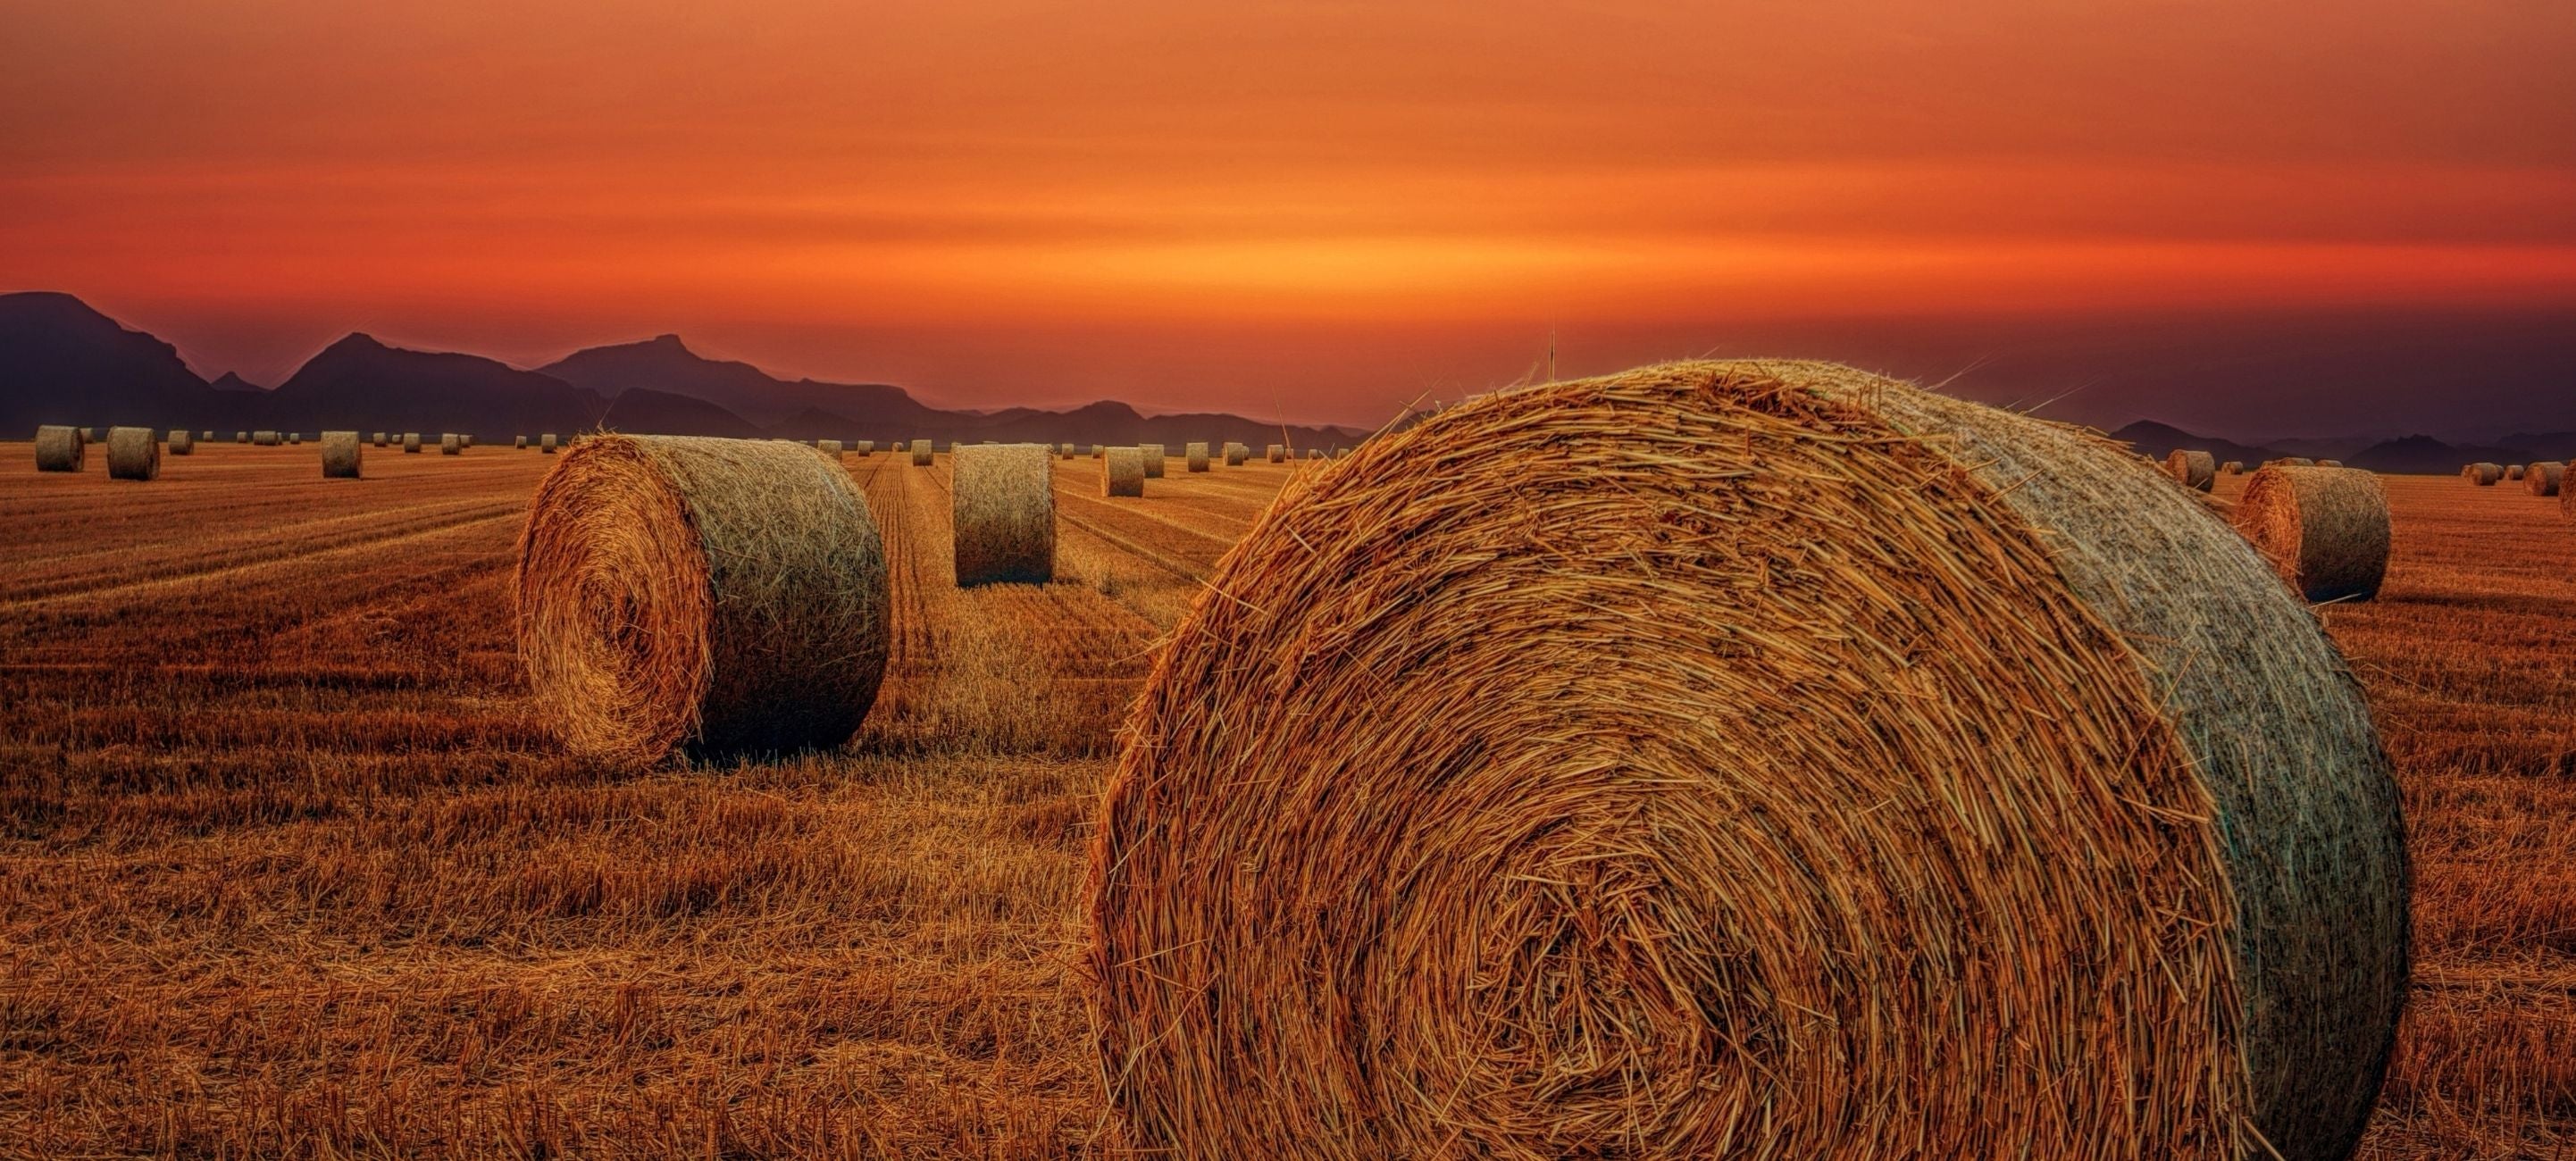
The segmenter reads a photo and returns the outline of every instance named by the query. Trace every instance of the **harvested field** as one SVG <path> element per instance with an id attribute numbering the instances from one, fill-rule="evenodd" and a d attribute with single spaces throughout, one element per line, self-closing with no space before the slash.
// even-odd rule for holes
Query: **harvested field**
<path id="1" fill-rule="evenodd" d="M 0 526 L 25 548 L 0 567 L 0 1156 L 681 1155 L 1043 1158 L 1087 1155 L 1103 1108 L 1073 966 L 1084 842 L 1127 702 L 1204 575 L 1295 472 L 1337 468 L 1252 461 L 1239 471 L 1169 475 L 1145 498 L 1101 500 L 1098 465 L 1049 459 L 1060 517 L 1056 584 L 954 588 L 950 457 L 844 459 L 885 537 L 895 634 L 877 703 L 849 751 L 773 765 L 638 774 L 587 765 L 563 752 L 533 708 L 512 643 L 509 584 L 519 523 L 550 458 L 386 456 L 360 480 L 322 481 L 308 452 L 217 443 L 166 464 L 154 488 L 113 488 L 97 455 L 77 474 L 37 474 L 27 442 L 0 443 Z M 2395 548 L 2379 599 L 2322 614 L 2365 685 L 2406 796 L 2416 876 L 2417 982 L 2366 1158 L 2576 1156 L 2576 668 L 2576 588 L 2557 499 L 2432 477 L 2386 477 Z M 2223 506 L 2247 478 L 2215 481 Z"/>

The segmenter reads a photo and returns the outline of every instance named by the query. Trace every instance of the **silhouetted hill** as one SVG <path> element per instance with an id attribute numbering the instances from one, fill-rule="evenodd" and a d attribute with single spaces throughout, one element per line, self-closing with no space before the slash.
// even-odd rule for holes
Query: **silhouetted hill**
<path id="1" fill-rule="evenodd" d="M 2278 452 L 2266 447 L 2242 444 L 2215 437 L 2200 436 L 2156 421 L 2141 420 L 2127 425 L 2109 434 L 2111 439 L 2130 444 L 2139 454 L 2161 462 L 2175 449 L 2208 451 L 2220 463 L 2232 460 L 2243 461 L 2249 469 L 2266 460 L 2280 457 Z"/>
<path id="2" fill-rule="evenodd" d="M 900 388 L 879 384 L 834 384 L 811 380 L 781 381 L 744 362 L 711 360 L 690 352 L 677 335 L 666 334 L 647 341 L 581 350 L 537 371 L 613 399 L 628 390 L 642 388 L 709 401 L 755 423 L 774 425 L 800 412 L 811 411 L 846 417 L 864 424 L 908 425 L 927 421 L 934 413 Z"/>
<path id="3" fill-rule="evenodd" d="M 511 368 L 497 361 L 466 354 L 422 352 L 390 347 L 365 334 L 352 334 L 329 346 L 258 403 L 259 427 L 464 432 L 487 438 L 534 431 L 573 432 L 592 428 L 606 410 L 606 402 L 596 395 L 552 377 Z"/>
<path id="4" fill-rule="evenodd" d="M 2348 466 L 2389 474 L 2453 474 L 2464 464 L 2475 462 L 2526 463 L 2537 457 L 2525 450 L 2498 446 L 2455 445 L 2421 434 L 2381 442 L 2354 454 L 2343 461 Z"/>
<path id="5" fill-rule="evenodd" d="M 599 424 L 603 429 L 641 434 L 685 434 L 739 438 L 759 438 L 766 434 L 747 420 L 726 409 L 704 400 L 645 388 L 630 388 L 607 402 L 606 411 Z"/>
<path id="6" fill-rule="evenodd" d="M 224 406 L 214 391 L 179 358 L 174 346 L 144 332 L 129 330 L 71 295 L 48 292 L 0 294 L 0 431 L 22 440 L 39 424 L 201 426 L 222 417 Z"/>
<path id="7" fill-rule="evenodd" d="M 268 388 L 244 380 L 236 373 L 227 371 L 211 383 L 214 390 L 221 392 L 241 392 L 250 393 L 265 392 Z"/>

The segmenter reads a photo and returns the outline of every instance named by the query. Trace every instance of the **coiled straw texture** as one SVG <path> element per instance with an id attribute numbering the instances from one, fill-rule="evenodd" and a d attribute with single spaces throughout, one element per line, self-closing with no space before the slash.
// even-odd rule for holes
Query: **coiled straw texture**
<path id="1" fill-rule="evenodd" d="M 1367 443 L 1350 469 L 1303 473 L 1218 567 L 1141 692 L 1095 835 L 1088 872 L 1091 1010 L 1121 1147 L 1158 1157 L 2230 1158 L 2348 1154 L 2375 1096 L 2407 979 L 2406 879 L 2397 793 L 2355 684 L 2311 615 L 2238 536 L 2119 444 L 1827 364 L 1699 361 L 1494 394 Z"/>
<path id="2" fill-rule="evenodd" d="M 888 589 L 884 550 L 875 523 L 846 471 L 809 447 L 784 442 L 603 434 L 576 442 L 541 482 L 521 539 L 517 579 L 519 645 L 534 693 L 572 750 L 605 761 L 646 765 L 680 750 L 709 758 L 838 746 L 855 732 L 876 696 L 888 651 Z"/>

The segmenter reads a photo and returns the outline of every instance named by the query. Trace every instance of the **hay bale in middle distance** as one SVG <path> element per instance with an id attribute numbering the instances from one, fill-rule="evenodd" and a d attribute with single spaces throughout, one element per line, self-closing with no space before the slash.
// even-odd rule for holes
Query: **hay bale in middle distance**
<path id="1" fill-rule="evenodd" d="M 1265 457 L 1268 463 L 1281 463 L 1287 459 L 1286 449 L 1283 444 L 1266 444 Z"/>
<path id="2" fill-rule="evenodd" d="M 255 446 L 279 446 L 281 441 L 279 432 L 272 430 L 257 430 L 252 433 L 251 443 Z"/>
<path id="3" fill-rule="evenodd" d="M 2167 475 L 2195 490 L 2206 492 L 2212 489 L 2216 472 L 2214 457 L 2207 451 L 2173 449 L 2167 459 Z"/>
<path id="4" fill-rule="evenodd" d="M 405 432 L 401 437 L 402 451 L 407 454 L 420 454 L 423 449 L 423 440 L 418 432 Z"/>
<path id="5" fill-rule="evenodd" d="M 540 434 L 539 446 L 542 454 L 556 454 L 559 448 L 559 440 L 557 434 L 549 432 Z"/>
<path id="6" fill-rule="evenodd" d="M 1249 446 L 1238 442 L 1226 442 L 1223 446 L 1223 460 L 1226 466 L 1233 467 L 1242 466 L 1249 458 Z"/>
<path id="7" fill-rule="evenodd" d="M 2391 541 L 2388 507 L 2383 488 L 2373 472 L 2319 466 L 2271 466 L 2254 473 L 2235 509 L 2232 522 L 2295 591 L 2311 603 L 2374 598 L 2384 579 Z"/>
<path id="8" fill-rule="evenodd" d="M 357 479 L 362 477 L 363 444 L 357 431 L 323 431 L 321 435 L 321 456 L 322 474 L 325 479 L 338 478 Z"/>
<path id="9" fill-rule="evenodd" d="M 841 441 L 833 439 L 817 439 L 814 446 L 818 452 L 836 459 L 842 454 L 842 446 Z"/>
<path id="10" fill-rule="evenodd" d="M 2545 497 L 2558 495 L 2563 485 L 2565 464 L 2552 461 L 2530 463 L 2527 469 L 2524 481 L 2530 494 Z"/>
<path id="11" fill-rule="evenodd" d="M 39 425 L 34 442 L 34 459 L 39 472 L 81 472 L 84 466 L 87 442 L 80 428 L 67 425 Z"/>
<path id="12" fill-rule="evenodd" d="M 1163 478 L 1167 456 L 1165 445 L 1160 443 L 1147 443 L 1138 445 L 1145 478 Z"/>
<path id="13" fill-rule="evenodd" d="M 1089 850 L 1085 984 L 1115 1151 L 1162 1157 L 1916 1157 L 2250 1157 L 2256 1133 L 2294 1161 L 2348 1156 L 2374 1104 L 2408 983 L 2408 887 L 2399 794 L 2358 685 L 2313 616 L 2242 539 L 2122 444 L 1828 364 L 1693 362 L 1493 393 L 1365 442 L 1350 469 L 1302 473 L 1216 566 L 1137 695 Z"/>
<path id="14" fill-rule="evenodd" d="M 1207 441 L 1185 443 L 1185 455 L 1188 473 L 1203 473 L 1210 470 L 1210 450 Z"/>
<path id="15" fill-rule="evenodd" d="M 2508 482 L 2524 479 L 2525 466 L 2519 463 L 2505 466 L 2504 480 Z"/>
<path id="16" fill-rule="evenodd" d="M 528 437 L 524 434 L 518 434 L 514 436 L 514 449 L 521 450 L 527 450 L 530 446 L 530 442 Z"/>
<path id="17" fill-rule="evenodd" d="M 953 547 L 956 582 L 961 588 L 990 583 L 1049 583 L 1054 577 L 1056 527 L 1052 484 L 1053 472 L 1047 448 L 1038 444 L 960 444 L 952 454 Z"/>
<path id="18" fill-rule="evenodd" d="M 443 433 L 440 438 L 440 454 L 447 456 L 460 455 L 463 449 L 463 445 L 458 434 L 454 433 Z"/>
<path id="19" fill-rule="evenodd" d="M 195 436 L 191 431 L 184 429 L 174 429 L 168 433 L 166 441 L 166 453 L 175 456 L 193 455 Z"/>
<path id="20" fill-rule="evenodd" d="M 519 543 L 517 635 L 533 693 L 572 750 L 600 759 L 645 764 L 681 751 L 708 758 L 837 746 L 854 734 L 876 697 L 888 653 L 889 597 L 885 552 L 875 524 L 850 474 L 810 448 L 783 441 L 599 434 L 578 441 L 539 484 Z"/>
<path id="21" fill-rule="evenodd" d="M 157 480 L 161 466 L 161 446 L 154 430 L 149 428 L 120 426 L 110 428 L 107 433 L 108 476 L 112 479 L 146 481 Z"/>
<path id="22" fill-rule="evenodd" d="M 2243 461 L 2231 460 L 2222 464 L 2219 469 L 2221 474 L 2231 476 L 2244 474 L 2245 466 Z"/>
<path id="23" fill-rule="evenodd" d="M 909 447 L 910 466 L 919 467 L 928 467 L 933 465 L 933 450 L 932 441 L 925 439 L 913 439 Z"/>
<path id="24" fill-rule="evenodd" d="M 2493 486 L 2501 481 L 2504 475 L 2502 465 L 2491 462 L 2480 462 L 2467 465 L 2462 472 L 2463 477 L 2475 486 L 2484 487 Z"/>
<path id="25" fill-rule="evenodd" d="M 1140 449 L 1132 447 L 1111 447 L 1106 449 L 1102 464 L 1102 496 L 1107 497 L 1140 497 L 1144 495 L 1144 463 Z"/>

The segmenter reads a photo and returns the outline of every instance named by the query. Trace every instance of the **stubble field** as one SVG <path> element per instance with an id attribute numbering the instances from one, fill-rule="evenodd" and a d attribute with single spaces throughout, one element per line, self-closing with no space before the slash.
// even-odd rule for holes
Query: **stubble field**
<path id="1" fill-rule="evenodd" d="M 35 473 L 25 444 L 0 444 L 0 1036 L 0 1156 L 791 1156 L 1036 1158 L 1090 1154 L 1103 1112 L 1073 965 L 1084 836 L 1127 701 L 1204 576 L 1296 468 L 1262 465 L 1153 480 L 1146 500 L 1101 500 L 1092 460 L 1058 462 L 1058 582 L 960 591 L 951 584 L 946 456 L 926 470 L 884 454 L 844 459 L 887 537 L 895 604 L 893 662 L 869 724 L 848 752 L 771 764 L 639 774 L 587 766 L 561 752 L 527 702 L 509 636 L 512 547 L 529 493 L 554 458 L 492 447 L 454 458 L 369 448 L 365 481 L 321 481 L 314 449 L 205 445 L 149 485 Z M 2416 879 L 2417 986 L 2368 1151 L 2372 1157 L 2576 1157 L 2576 665 L 2576 534 L 2548 500 L 2447 479 L 2391 478 L 2398 552 L 2382 601 L 2323 612 L 2368 690 L 2407 797 Z"/>

